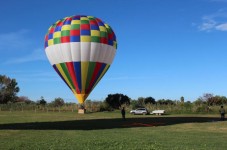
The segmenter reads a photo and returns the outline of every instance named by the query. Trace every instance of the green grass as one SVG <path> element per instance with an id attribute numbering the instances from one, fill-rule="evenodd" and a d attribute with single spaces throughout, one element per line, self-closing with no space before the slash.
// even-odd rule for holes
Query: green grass
<path id="1" fill-rule="evenodd" d="M 29 149 L 33 150 L 38 149 L 63 149 L 84 150 L 89 149 L 94 150 L 98 149 L 102 150 L 111 149 L 109 150 L 134 149 L 146 149 L 150 150 L 155 149 L 177 149 L 181 150 L 188 149 L 205 149 L 203 150 L 212 149 L 226 149 L 227 145 L 226 141 L 227 137 L 227 121 L 223 122 L 219 121 L 219 115 L 166 115 L 162 116 L 142 115 L 134 115 L 126 114 L 127 120 L 123 121 L 121 118 L 120 112 L 109 112 L 91 113 L 83 115 L 80 115 L 75 112 L 25 112 L 6 112 L 0 111 L 0 149 L 14 149 L 18 150 L 23 149 Z"/>

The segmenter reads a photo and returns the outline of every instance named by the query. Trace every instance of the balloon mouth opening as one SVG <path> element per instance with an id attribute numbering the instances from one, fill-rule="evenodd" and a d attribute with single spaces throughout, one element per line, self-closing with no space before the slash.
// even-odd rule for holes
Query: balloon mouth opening
<path id="1" fill-rule="evenodd" d="M 74 94 L 76 98 L 80 104 L 83 104 L 86 99 L 88 96 L 88 94 L 82 94 L 84 93 L 79 94 L 75 93 Z"/>

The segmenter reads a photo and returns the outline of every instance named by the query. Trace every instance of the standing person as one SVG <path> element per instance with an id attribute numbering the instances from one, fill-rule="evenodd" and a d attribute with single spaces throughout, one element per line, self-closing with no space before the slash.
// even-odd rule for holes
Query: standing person
<path id="1" fill-rule="evenodd" d="M 125 109 L 124 106 L 121 110 L 122 118 L 123 120 L 127 120 L 125 118 Z"/>
<path id="2" fill-rule="evenodd" d="M 225 110 L 223 106 L 222 105 L 219 111 L 221 115 L 221 121 L 224 121 L 225 119 Z"/>

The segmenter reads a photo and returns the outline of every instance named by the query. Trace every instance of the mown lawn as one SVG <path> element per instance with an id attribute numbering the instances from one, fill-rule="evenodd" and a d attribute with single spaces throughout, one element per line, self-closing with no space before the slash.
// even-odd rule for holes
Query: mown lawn
<path id="1" fill-rule="evenodd" d="M 181 150 L 186 149 L 202 149 L 206 150 L 221 149 L 226 150 L 227 146 L 227 121 L 223 122 L 219 121 L 219 115 L 167 115 L 159 116 L 145 115 L 147 116 L 138 115 L 134 116 L 129 114 L 126 115 L 127 119 L 126 122 L 122 120 L 119 112 L 113 112 L 91 113 L 83 115 L 80 115 L 75 112 L 25 112 L 6 112 L 0 111 L 0 149 L 6 150 L 9 149 L 33 149 L 31 150 L 38 149 L 63 149 L 84 150 L 89 149 L 94 150 L 98 149 L 102 150 L 137 149 L 169 149 L 177 149 Z"/>

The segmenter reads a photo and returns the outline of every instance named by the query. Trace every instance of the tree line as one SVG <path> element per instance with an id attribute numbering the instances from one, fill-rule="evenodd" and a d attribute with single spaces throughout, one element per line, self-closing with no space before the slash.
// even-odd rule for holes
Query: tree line
<path id="1" fill-rule="evenodd" d="M 140 107 L 144 107 L 152 109 L 158 109 L 162 108 L 174 110 L 175 112 L 184 110 L 198 112 L 207 111 L 211 111 L 210 109 L 214 106 L 227 105 L 227 98 L 224 96 L 214 95 L 210 93 L 206 93 L 202 96 L 201 96 L 196 100 L 192 102 L 190 101 L 185 101 L 183 96 L 178 100 L 165 99 L 161 99 L 155 100 L 152 96 L 146 97 L 140 97 L 137 99 L 132 99 L 126 95 L 119 93 L 109 94 L 104 100 L 100 101 L 96 101 L 86 100 L 84 105 L 87 110 L 88 108 L 91 112 L 98 111 L 109 111 L 121 108 L 123 106 L 129 109 L 135 109 Z M 16 79 L 12 79 L 4 75 L 0 75 L 0 103 L 6 107 L 6 105 L 14 106 L 19 106 L 24 107 L 27 105 L 34 106 L 35 109 L 53 108 L 57 108 L 59 109 L 68 106 L 71 110 L 73 106 L 76 108 L 78 107 L 77 104 L 69 103 L 65 103 L 64 99 L 60 97 L 56 98 L 50 102 L 48 102 L 41 96 L 40 100 L 32 101 L 28 97 L 24 96 L 16 96 L 20 89 L 16 81 Z"/>

